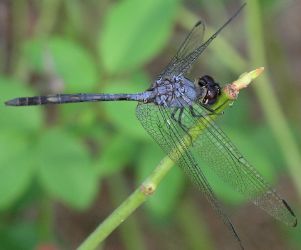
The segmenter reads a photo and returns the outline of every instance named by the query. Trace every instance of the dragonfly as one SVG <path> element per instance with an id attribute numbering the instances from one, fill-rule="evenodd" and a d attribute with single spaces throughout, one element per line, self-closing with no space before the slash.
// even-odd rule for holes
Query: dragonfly
<path id="1" fill-rule="evenodd" d="M 215 195 L 206 177 L 203 167 L 207 166 L 209 170 L 213 172 L 226 183 L 242 194 L 256 205 L 286 225 L 295 227 L 297 223 L 296 216 L 286 201 L 279 196 L 269 185 L 257 171 L 242 155 L 237 148 L 211 118 L 211 114 L 218 114 L 218 109 L 211 109 L 221 95 L 221 86 L 211 76 L 205 75 L 192 81 L 187 76 L 190 69 L 197 59 L 217 36 L 240 12 L 247 4 L 243 4 L 217 31 L 204 42 L 205 25 L 203 21 L 198 21 L 187 36 L 170 62 L 146 91 L 133 94 L 88 94 L 84 93 L 76 94 L 62 94 L 28 97 L 20 97 L 6 101 L 5 104 L 11 106 L 21 106 L 74 103 L 81 102 L 116 101 L 137 101 L 136 116 L 144 128 L 170 158 L 181 167 L 203 194 L 242 248 L 243 246 L 236 230 Z M 201 123 L 203 128 L 202 134 L 198 132 L 195 125 Z M 194 141 L 188 146 L 187 138 Z"/>

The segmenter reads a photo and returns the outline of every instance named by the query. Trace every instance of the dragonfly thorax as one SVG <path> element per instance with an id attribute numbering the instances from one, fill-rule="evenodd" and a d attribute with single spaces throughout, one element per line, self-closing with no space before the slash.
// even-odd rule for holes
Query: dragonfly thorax
<path id="1" fill-rule="evenodd" d="M 221 94 L 221 90 L 220 85 L 216 82 L 214 80 L 211 76 L 205 75 L 200 78 L 196 79 L 196 84 L 200 89 L 200 95 L 199 102 L 200 102 L 205 105 L 210 105 L 214 104 L 217 100 L 218 96 Z"/>
<path id="2" fill-rule="evenodd" d="M 177 107 L 179 108 L 188 106 L 192 106 L 193 102 L 197 101 L 200 94 L 200 89 L 196 87 L 196 85 L 192 82 L 186 78 L 182 76 L 178 76 L 170 79 L 169 78 L 161 79 L 157 80 L 154 84 L 152 89 L 155 97 L 153 102 L 158 105 L 161 105 L 167 107 Z"/>

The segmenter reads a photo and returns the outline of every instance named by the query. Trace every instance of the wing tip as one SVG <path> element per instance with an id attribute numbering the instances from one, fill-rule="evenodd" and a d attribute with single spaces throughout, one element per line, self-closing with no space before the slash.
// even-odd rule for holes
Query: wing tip
<path id="1" fill-rule="evenodd" d="M 295 220 L 292 226 L 292 227 L 296 227 L 298 225 L 298 221 L 296 217 Z"/>
<path id="2" fill-rule="evenodd" d="M 291 208 L 288 204 L 283 198 L 282 201 L 283 203 L 290 213 L 294 218 L 293 224 L 292 222 L 291 225 L 292 227 L 296 227 L 298 223 L 297 224 L 297 219 L 295 214 Z"/>
<path id="3" fill-rule="evenodd" d="M 231 228 L 232 232 L 234 235 L 237 241 L 240 246 L 241 250 L 244 250 L 244 247 L 240 238 L 233 225 L 229 220 L 229 224 Z"/>
<path id="4" fill-rule="evenodd" d="M 204 21 L 201 20 L 197 21 L 197 22 L 194 27 L 196 27 L 202 24 L 203 22 Z"/>

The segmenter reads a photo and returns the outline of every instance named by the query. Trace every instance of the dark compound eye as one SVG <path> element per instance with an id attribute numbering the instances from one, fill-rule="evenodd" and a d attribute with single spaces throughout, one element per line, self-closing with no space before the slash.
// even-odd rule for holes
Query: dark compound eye
<path id="1" fill-rule="evenodd" d="M 202 77 L 208 84 L 213 84 L 214 83 L 214 79 L 210 76 L 208 75 L 206 75 Z"/>
<path id="2" fill-rule="evenodd" d="M 207 105 L 211 105 L 215 103 L 217 99 L 217 98 L 220 94 L 220 88 L 218 84 L 213 85 L 215 86 L 206 86 L 208 87 L 207 90 L 206 94 L 202 102 Z"/>
<path id="3" fill-rule="evenodd" d="M 216 83 L 212 77 L 208 75 L 205 75 L 200 78 L 199 79 L 198 83 L 201 88 L 201 90 L 205 95 L 202 99 L 201 101 L 203 104 L 210 105 L 214 104 L 216 102 L 217 98 L 221 93 L 220 87 L 218 83 Z"/>
<path id="4" fill-rule="evenodd" d="M 206 86 L 206 82 L 201 78 L 199 78 L 198 85 L 201 87 Z"/>
<path id="5" fill-rule="evenodd" d="M 211 76 L 207 75 L 204 75 L 206 76 L 202 76 L 199 80 L 198 83 L 202 88 L 202 86 L 206 86 L 215 84 L 214 80 Z"/>

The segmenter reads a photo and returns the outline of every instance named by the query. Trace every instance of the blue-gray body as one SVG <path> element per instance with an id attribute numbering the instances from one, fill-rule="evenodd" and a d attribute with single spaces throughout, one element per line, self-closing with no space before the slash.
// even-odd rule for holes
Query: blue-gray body
<path id="1" fill-rule="evenodd" d="M 200 97 L 203 92 L 201 88 L 183 76 L 177 76 L 170 79 L 160 79 L 155 82 L 150 89 L 142 93 L 130 94 L 60 94 L 44 96 L 26 97 L 15 98 L 6 102 L 7 105 L 16 106 L 41 105 L 46 104 L 58 104 L 67 103 L 84 102 L 107 101 L 115 101 L 119 100 L 136 101 L 147 103 L 152 103 L 166 107 L 175 107 L 179 108 L 192 105 Z"/>
<path id="2" fill-rule="evenodd" d="M 187 106 L 191 106 L 201 95 L 201 89 L 185 77 L 181 76 L 178 76 L 171 79 L 161 79 L 155 82 L 154 85 L 153 90 L 155 98 L 151 101 L 158 105 L 168 107 L 172 107 L 179 108 Z"/>

